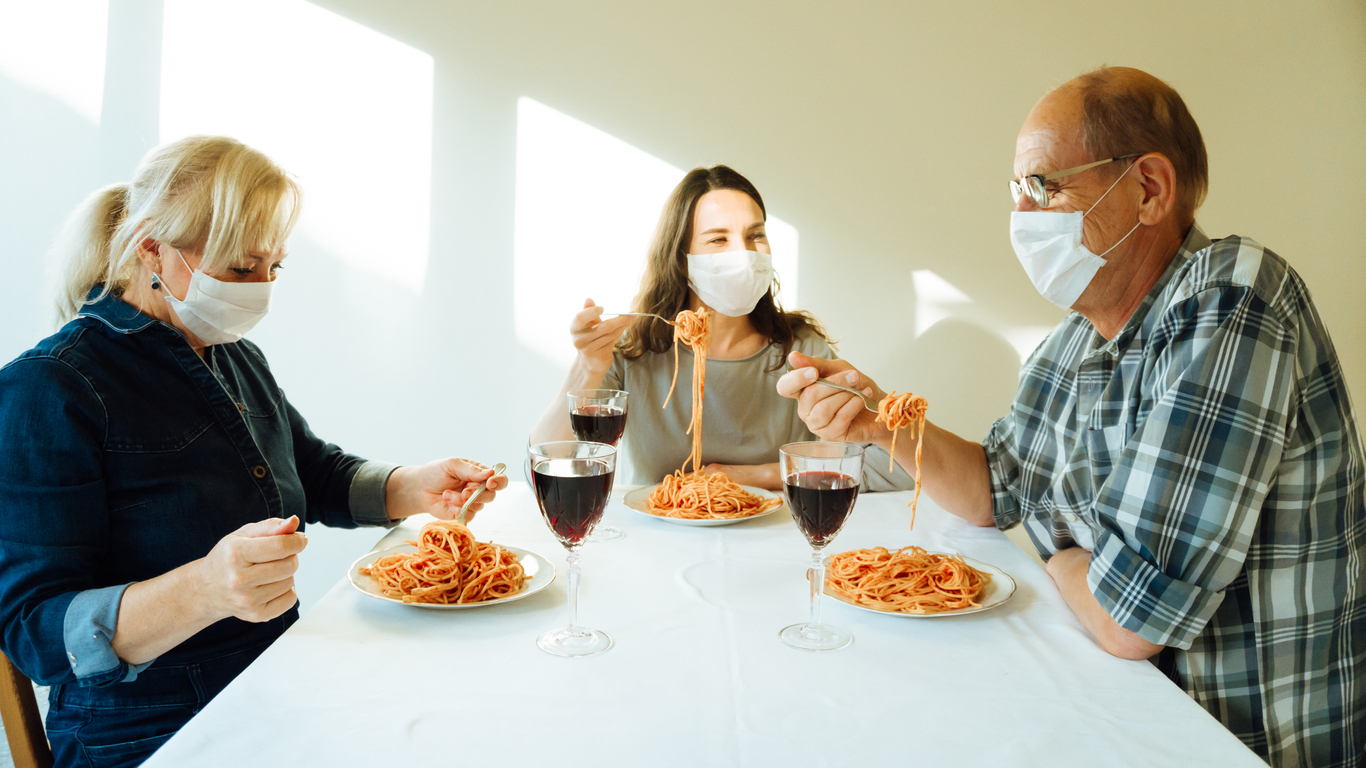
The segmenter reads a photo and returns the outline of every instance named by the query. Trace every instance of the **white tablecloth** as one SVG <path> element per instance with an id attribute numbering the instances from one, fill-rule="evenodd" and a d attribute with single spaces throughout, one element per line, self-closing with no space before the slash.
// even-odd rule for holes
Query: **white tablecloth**
<path id="1" fill-rule="evenodd" d="M 566 660 L 538 650 L 536 636 L 567 621 L 564 552 L 543 524 L 527 486 L 517 482 L 471 525 L 478 538 L 531 549 L 557 564 L 560 576 L 548 589 L 518 602 L 476 610 L 432 611 L 385 603 L 357 592 L 344 578 L 315 607 L 151 759 L 147 766 L 555 765 L 664 766 L 894 765 L 1261 765 L 1254 755 L 1150 664 L 1107 656 L 1073 617 L 1043 570 L 997 531 L 971 527 L 922 498 L 916 530 L 908 533 L 907 494 L 865 494 L 829 551 L 910 544 L 960 552 L 1006 570 L 1019 585 L 1008 604 L 976 615 L 929 620 L 875 615 L 826 599 L 824 618 L 853 632 L 852 646 L 826 654 L 792 650 L 778 640 L 780 628 L 807 618 L 809 548 L 786 512 L 728 527 L 690 528 L 640 516 L 614 500 L 605 519 L 628 532 L 624 541 L 584 546 L 580 623 L 611 633 L 617 646 L 595 657 Z M 420 521 L 409 521 L 379 542 L 380 549 L 414 537 Z"/>

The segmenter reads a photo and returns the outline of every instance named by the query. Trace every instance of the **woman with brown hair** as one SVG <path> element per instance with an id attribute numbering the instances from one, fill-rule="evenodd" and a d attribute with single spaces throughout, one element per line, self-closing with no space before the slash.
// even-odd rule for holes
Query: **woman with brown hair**
<path id="1" fill-rule="evenodd" d="M 712 314 L 707 363 L 702 449 L 705 471 L 721 471 L 742 485 L 779 490 L 778 449 L 787 442 L 816 439 L 798 417 L 794 401 L 778 396 L 775 385 L 790 351 L 826 358 L 834 356 L 830 338 L 815 317 L 805 312 L 784 312 L 776 296 L 778 286 L 765 229 L 766 210 L 758 190 L 746 178 L 725 165 L 691 170 L 668 197 L 649 249 L 645 274 L 631 311 L 673 319 L 679 311 L 707 308 Z M 604 308 L 588 300 L 569 328 L 577 354 L 562 388 L 532 432 L 532 442 L 572 438 L 566 395 L 571 391 L 600 388 L 626 390 L 631 396 L 622 454 L 631 468 L 630 482 L 651 485 L 682 466 L 692 446 L 686 431 L 693 415 L 687 393 L 692 387 L 691 350 L 680 344 L 676 391 L 663 408 L 674 375 L 673 328 L 658 318 L 626 316 L 603 319 Z M 872 483 L 879 490 L 912 483 L 898 468 L 899 477 Z"/>

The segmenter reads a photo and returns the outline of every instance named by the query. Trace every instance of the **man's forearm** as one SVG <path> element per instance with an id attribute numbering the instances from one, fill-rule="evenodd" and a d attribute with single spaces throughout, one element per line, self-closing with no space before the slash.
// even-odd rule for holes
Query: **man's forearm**
<path id="1" fill-rule="evenodd" d="M 939 506 L 973 524 L 988 527 L 995 525 L 990 488 L 990 479 L 985 454 L 980 444 L 965 440 L 927 421 L 924 435 L 925 445 L 921 455 L 920 479 L 924 490 Z M 908 427 L 897 436 L 894 458 L 909 474 L 916 475 L 917 438 Z M 890 432 L 877 443 L 890 450 Z"/>
<path id="2" fill-rule="evenodd" d="M 1070 548 L 1057 553 L 1049 561 L 1046 568 L 1069 607 L 1106 652 L 1118 657 L 1133 660 L 1147 659 L 1161 651 L 1165 647 L 1145 640 L 1136 634 L 1121 627 L 1100 604 L 1090 590 L 1086 581 L 1090 558 L 1090 552 L 1079 548 Z"/>

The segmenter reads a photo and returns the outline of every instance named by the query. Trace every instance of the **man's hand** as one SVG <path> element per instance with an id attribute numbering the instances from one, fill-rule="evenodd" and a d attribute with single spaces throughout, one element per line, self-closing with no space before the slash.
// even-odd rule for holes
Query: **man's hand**
<path id="1" fill-rule="evenodd" d="M 879 402 L 886 394 L 871 381 L 846 361 L 810 357 L 794 351 L 788 357 L 793 369 L 778 380 L 777 389 L 779 395 L 798 400 L 798 414 L 812 432 L 823 440 L 841 442 L 874 443 L 887 447 L 891 435 L 883 424 L 875 422 L 875 414 L 865 409 L 863 400 L 847 392 L 815 383 L 817 378 L 824 378 L 860 391 Z"/>
<path id="2" fill-rule="evenodd" d="M 488 488 L 470 508 L 467 520 L 472 520 L 475 513 L 493 500 L 496 491 L 505 489 L 509 484 L 506 475 L 494 476 L 492 469 L 466 459 L 447 458 L 412 467 L 401 467 L 390 475 L 386 488 L 386 508 L 391 519 L 401 519 L 424 512 L 441 519 L 454 519 L 462 505 L 482 486 Z"/>

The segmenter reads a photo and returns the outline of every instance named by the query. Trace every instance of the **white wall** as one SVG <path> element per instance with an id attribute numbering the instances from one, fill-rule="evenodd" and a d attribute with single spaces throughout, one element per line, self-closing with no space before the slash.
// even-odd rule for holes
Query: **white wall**
<path id="1" fill-rule="evenodd" d="M 294 168 L 310 196 L 272 316 L 254 333 L 291 398 L 321 434 L 362 455 L 408 463 L 452 453 L 518 466 L 528 428 L 556 387 L 563 364 L 515 331 L 514 238 L 518 208 L 518 99 L 529 98 L 622 143 L 601 171 L 608 180 L 646 178 L 649 167 L 729 163 L 751 178 L 799 240 L 799 306 L 816 312 L 842 341 L 841 350 L 887 387 L 924 393 L 938 423 L 977 438 L 1009 403 L 1020 353 L 1062 314 L 1035 294 L 1012 256 L 1006 232 L 1014 136 L 1029 107 L 1046 89 L 1101 63 L 1140 66 L 1180 90 L 1203 130 L 1211 159 L 1212 190 L 1198 218 L 1209 234 L 1253 236 L 1291 261 L 1308 282 L 1337 345 L 1354 396 L 1366 388 L 1366 253 L 1366 5 L 1356 0 L 1293 3 L 891 2 L 839 3 L 389 2 L 350 0 L 198 4 L 224 14 L 205 21 L 181 0 L 132 0 L 86 7 L 33 20 L 34 3 L 0 2 L 0 360 L 13 357 L 50 331 L 45 251 L 65 213 L 97 185 L 127 179 L 144 150 L 180 131 L 227 126 Z M 617 258 L 640 240 L 637 209 L 658 207 L 657 183 L 632 207 L 602 192 L 566 197 L 583 212 L 581 226 L 552 230 L 568 258 Z M 377 534 L 317 532 L 300 578 L 304 602 L 315 600 Z M 105 27 L 103 68 L 72 32 Z M 202 82 L 212 98 L 197 98 L 185 83 Z M 567 318 L 541 332 L 562 335 Z"/>

